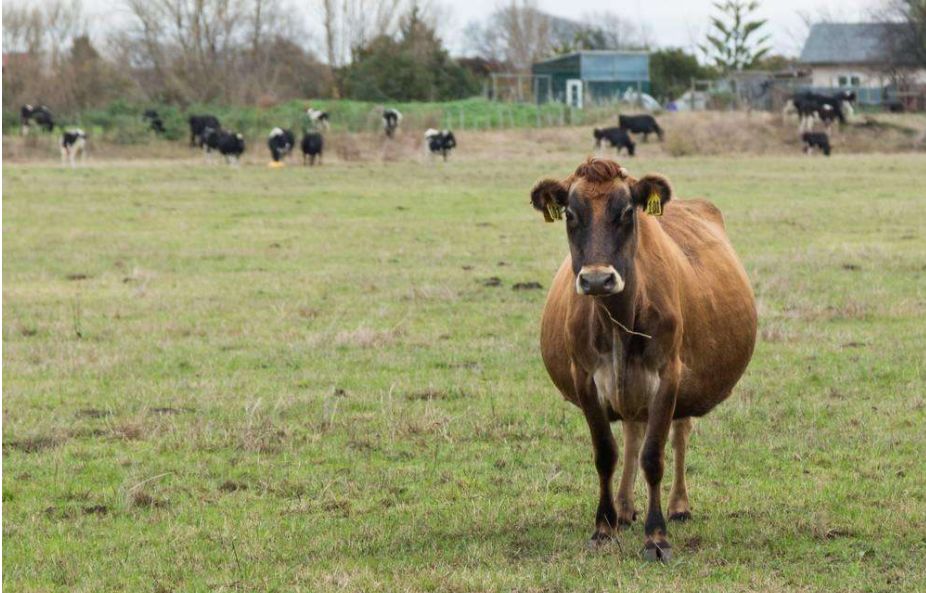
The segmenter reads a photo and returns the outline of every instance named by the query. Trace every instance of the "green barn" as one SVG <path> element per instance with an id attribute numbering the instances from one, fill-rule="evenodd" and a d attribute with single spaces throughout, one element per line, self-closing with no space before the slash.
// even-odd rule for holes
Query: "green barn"
<path id="1" fill-rule="evenodd" d="M 649 63 L 649 53 L 644 51 L 588 50 L 559 56 L 533 64 L 532 73 L 537 80 L 538 101 L 554 100 L 578 107 L 588 102 L 595 103 L 615 101 L 629 89 L 637 89 L 645 93 L 650 92 Z"/>

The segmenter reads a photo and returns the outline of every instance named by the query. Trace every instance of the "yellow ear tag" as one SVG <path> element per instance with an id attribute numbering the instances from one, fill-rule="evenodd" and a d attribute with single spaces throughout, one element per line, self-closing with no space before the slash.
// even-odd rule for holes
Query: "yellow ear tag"
<path id="1" fill-rule="evenodd" d="M 544 214 L 545 221 L 551 223 L 557 220 L 562 219 L 562 215 L 563 209 L 562 207 L 553 202 L 548 202 L 545 209 Z"/>
<path id="2" fill-rule="evenodd" d="M 663 212 L 661 200 L 657 192 L 653 191 L 650 195 L 648 199 L 646 209 L 646 213 L 655 216 L 662 216 Z"/>

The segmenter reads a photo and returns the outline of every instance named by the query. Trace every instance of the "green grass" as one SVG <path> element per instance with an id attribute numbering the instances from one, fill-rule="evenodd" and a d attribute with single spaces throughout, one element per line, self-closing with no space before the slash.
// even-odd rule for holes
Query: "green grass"
<path id="1" fill-rule="evenodd" d="M 924 158 L 912 155 L 630 161 L 631 171 L 668 174 L 681 196 L 707 196 L 724 210 L 730 234 L 755 286 L 760 310 L 760 339 L 752 364 L 731 399 L 696 425 L 688 457 L 693 522 L 669 528 L 677 557 L 665 566 L 641 562 L 642 526 L 638 523 L 605 552 L 586 551 L 598 495 L 589 439 L 580 411 L 562 401 L 543 371 L 538 348 L 538 324 L 545 291 L 512 291 L 514 282 L 539 281 L 546 287 L 565 252 L 564 232 L 529 209 L 527 191 L 538 176 L 569 173 L 582 155 L 565 151 L 517 160 L 461 159 L 431 168 L 413 163 L 240 170 L 175 163 L 100 164 L 77 170 L 35 165 L 4 166 L 3 301 L 3 586 L 11 591 L 808 591 L 909 592 L 926 590 L 926 408 L 923 355 L 926 338 L 926 198 L 923 187 Z M 501 287 L 482 285 L 496 275 Z"/>

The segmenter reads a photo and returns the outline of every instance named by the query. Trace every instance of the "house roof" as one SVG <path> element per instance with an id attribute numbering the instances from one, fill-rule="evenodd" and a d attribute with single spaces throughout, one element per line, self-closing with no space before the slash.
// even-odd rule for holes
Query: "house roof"
<path id="1" fill-rule="evenodd" d="M 610 56 L 615 57 L 628 56 L 649 55 L 650 51 L 640 50 L 582 50 L 556 56 L 535 62 L 533 63 L 536 65 L 554 62 L 568 58 L 587 56 Z"/>
<path id="2" fill-rule="evenodd" d="M 887 44 L 896 34 L 892 29 L 903 26 L 898 24 L 880 23 L 817 23 L 812 26 L 798 61 L 807 64 L 849 64 L 882 63 L 888 61 Z"/>

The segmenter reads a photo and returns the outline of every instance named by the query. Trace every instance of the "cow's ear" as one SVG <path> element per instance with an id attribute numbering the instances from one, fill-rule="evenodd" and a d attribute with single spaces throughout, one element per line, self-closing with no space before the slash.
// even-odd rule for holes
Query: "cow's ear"
<path id="1" fill-rule="evenodd" d="M 551 179 L 544 179 L 536 183 L 531 192 L 531 201 L 534 208 L 542 212 L 546 222 L 554 222 L 554 220 L 562 218 L 562 213 L 567 203 L 568 195 L 568 189 L 559 181 Z"/>
<path id="2" fill-rule="evenodd" d="M 670 183 L 666 178 L 660 175 L 646 175 L 633 184 L 631 188 L 632 199 L 635 206 L 642 207 L 649 215 L 662 216 L 663 209 L 672 197 L 673 193 Z"/>

